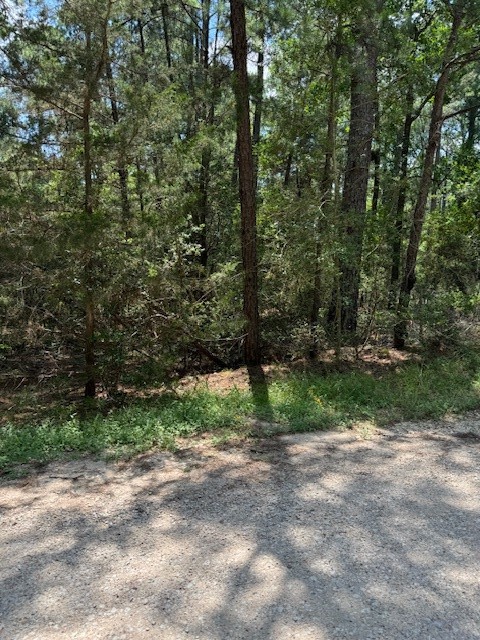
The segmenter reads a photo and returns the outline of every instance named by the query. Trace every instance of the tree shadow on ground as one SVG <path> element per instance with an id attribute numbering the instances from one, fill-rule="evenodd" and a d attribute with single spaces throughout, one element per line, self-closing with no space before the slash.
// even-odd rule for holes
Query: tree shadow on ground
<path id="1" fill-rule="evenodd" d="M 52 486 L 52 480 L 28 492 L 44 496 L 26 526 L 15 525 L 12 513 L 2 535 L 6 558 L 1 571 L 0 616 L 8 638 L 35 630 L 39 638 L 75 637 L 130 638 L 272 639 L 417 638 L 473 640 L 480 637 L 480 614 L 475 600 L 479 590 L 474 575 L 480 562 L 478 479 L 474 472 L 480 456 L 477 444 L 453 441 L 417 440 L 404 436 L 359 442 L 350 434 L 316 434 L 272 439 L 255 448 L 198 454 L 188 473 L 180 472 L 175 457 L 157 454 L 132 465 L 103 484 L 87 484 L 71 478 Z M 58 499 L 45 497 L 47 490 L 59 490 Z"/>
<path id="2" fill-rule="evenodd" d="M 255 413 L 257 419 L 272 422 L 274 419 L 273 409 L 269 397 L 269 391 L 267 378 L 263 368 L 260 364 L 259 366 L 251 366 L 247 367 L 249 381 L 249 385 L 253 400 Z"/>

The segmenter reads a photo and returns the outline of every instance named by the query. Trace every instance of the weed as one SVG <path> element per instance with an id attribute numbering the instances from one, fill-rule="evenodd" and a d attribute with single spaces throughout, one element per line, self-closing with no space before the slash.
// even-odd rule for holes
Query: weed
<path id="1" fill-rule="evenodd" d="M 127 458 L 153 448 L 175 450 L 177 437 L 183 438 L 211 431 L 214 444 L 219 445 L 237 438 L 245 438 L 251 431 L 252 420 L 265 421 L 268 433 L 268 424 L 272 424 L 272 432 L 287 431 L 296 432 L 329 429 L 346 429 L 357 423 L 376 425 L 403 419 L 437 418 L 448 413 L 469 410 L 480 406 L 480 353 L 470 352 L 431 360 L 422 364 L 406 364 L 379 377 L 367 372 L 354 371 L 321 375 L 317 373 L 292 374 L 270 383 L 263 393 L 242 391 L 235 388 L 225 395 L 213 392 L 204 387 L 175 396 L 167 394 L 155 399 L 136 400 L 104 415 L 93 407 L 82 413 L 60 411 L 53 406 L 49 416 L 35 423 L 20 424 L 11 422 L 0 428 L 0 469 L 11 471 L 25 463 L 44 463 L 57 458 L 88 453 L 107 456 L 114 459 Z"/>

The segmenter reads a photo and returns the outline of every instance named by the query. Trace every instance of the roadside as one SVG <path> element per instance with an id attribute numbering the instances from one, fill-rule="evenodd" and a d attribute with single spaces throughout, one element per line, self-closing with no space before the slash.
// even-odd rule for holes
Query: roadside
<path id="1" fill-rule="evenodd" d="M 91 459 L 52 463 L 28 479 L 4 482 L 0 489 L 0 545 L 2 556 L 0 572 L 0 637 L 5 640 L 116 639 L 283 640 L 403 639 L 472 640 L 480 637 L 480 415 L 479 411 L 445 421 L 410 422 L 379 429 L 367 425 L 352 431 L 286 435 L 215 449 L 203 439 L 183 444 L 177 453 L 159 452 L 143 455 L 130 462 L 109 463 Z"/>
<path id="2" fill-rule="evenodd" d="M 386 349 L 370 353 L 364 352 L 361 360 L 342 362 L 294 363 L 290 366 L 272 365 L 256 370 L 225 371 L 182 380 L 173 388 L 126 389 L 116 398 L 100 398 L 91 404 L 73 397 L 61 385 L 57 390 L 47 385 L 28 386 L 15 392 L 4 392 L 0 420 L 0 473 L 25 475 L 51 461 L 93 454 L 105 459 L 127 459 L 150 450 L 175 450 L 182 439 L 205 437 L 213 444 L 243 441 L 275 433 L 294 433 L 323 430 L 347 430 L 359 424 L 381 426 L 407 420 L 420 420 L 462 413 L 480 407 L 480 353 L 474 350 L 423 360 L 414 354 L 405 354 Z"/>

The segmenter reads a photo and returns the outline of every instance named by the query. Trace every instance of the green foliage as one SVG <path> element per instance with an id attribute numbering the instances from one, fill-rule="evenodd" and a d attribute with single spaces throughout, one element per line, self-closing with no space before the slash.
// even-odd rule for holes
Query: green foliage
<path id="1" fill-rule="evenodd" d="M 288 375 L 269 384 L 267 389 L 252 393 L 234 389 L 225 394 L 216 393 L 205 387 L 176 396 L 164 395 L 156 399 L 138 400 L 123 408 L 113 409 L 105 415 L 95 412 L 95 406 L 82 417 L 69 407 L 37 424 L 8 424 L 0 428 L 0 468 L 6 471 L 24 463 L 44 463 L 59 457 L 91 453 L 123 458 L 154 448 L 175 450 L 175 440 L 206 432 L 213 433 L 214 443 L 219 444 L 233 437 L 244 437 L 250 432 L 252 419 L 267 420 L 273 431 L 307 431 L 350 427 L 359 421 L 367 420 L 380 425 L 399 419 L 439 418 L 447 413 L 463 411 L 480 407 L 480 354 L 470 351 L 420 364 L 408 364 L 376 376 L 367 371 L 355 371 L 322 375 L 312 373 Z"/>
<path id="2" fill-rule="evenodd" d="M 170 380 L 182 372 L 214 366 L 198 345 L 232 366 L 240 362 L 244 335 L 238 184 L 235 166 L 235 126 L 227 2 L 211 0 L 209 22 L 202 12 L 203 3 L 166 3 L 166 15 L 157 3 L 113 1 L 108 19 L 105 0 L 84 0 L 74 3 L 26 0 L 15 12 L 0 10 L 2 92 L 0 98 L 0 241 L 3 247 L 0 286 L 0 369 L 9 372 L 9 359 L 24 376 L 44 367 L 50 373 L 76 374 L 84 365 L 86 293 L 94 298 L 96 375 L 99 386 L 112 395 L 124 384 L 142 385 Z M 351 247 L 344 234 L 350 223 L 340 212 L 350 117 L 350 81 L 360 30 L 376 5 L 370 2 L 296 0 L 292 2 L 263 0 L 248 8 L 252 115 L 262 104 L 261 139 L 255 151 L 258 158 L 258 222 L 260 305 L 265 358 L 292 359 L 308 355 L 314 336 L 321 349 L 336 342 L 323 321 L 337 290 L 339 265 L 362 253 L 358 341 L 386 341 L 394 323 L 394 308 L 389 304 L 395 205 L 401 185 L 399 153 L 409 91 L 413 92 L 414 120 L 407 159 L 406 202 L 400 233 L 402 263 L 408 239 L 426 141 L 431 100 L 452 18 L 445 2 L 386 2 L 376 17 L 378 56 L 379 119 L 374 144 L 380 155 L 380 202 L 375 214 L 372 210 L 373 186 L 371 179 L 362 245 Z M 478 113 L 461 110 L 477 105 L 480 89 L 478 60 L 457 67 L 448 91 L 445 112 L 462 112 L 443 123 L 441 148 L 433 182 L 434 196 L 424 228 L 413 301 L 408 314 L 413 339 L 425 345 L 459 344 L 461 322 L 475 318 L 480 268 Z M 92 192 L 92 212 L 85 209 L 85 100 L 87 87 L 91 94 L 90 128 Z M 478 9 L 470 1 L 457 47 L 460 56 L 476 45 Z M 326 192 L 321 180 L 328 150 L 327 124 L 333 78 L 335 128 L 331 181 Z M 264 45 L 265 87 L 261 96 L 254 66 Z M 314 293 L 319 295 L 318 321 L 312 321 Z M 398 281 L 392 295 L 398 298 Z"/>

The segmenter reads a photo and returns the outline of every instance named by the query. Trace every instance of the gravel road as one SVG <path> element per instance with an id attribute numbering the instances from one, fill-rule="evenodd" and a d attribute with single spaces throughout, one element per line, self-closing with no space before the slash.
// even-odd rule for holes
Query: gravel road
<path id="1" fill-rule="evenodd" d="M 128 463 L 108 465 L 89 459 L 51 465 L 29 480 L 4 482 L 0 486 L 0 639 L 5 640 L 83 639 L 236 640 L 311 640 L 376 639 L 467 640 L 480 639 L 480 412 L 443 422 L 398 425 L 389 429 L 282 436 L 218 451 L 201 440 L 176 454 L 154 453 Z"/>

